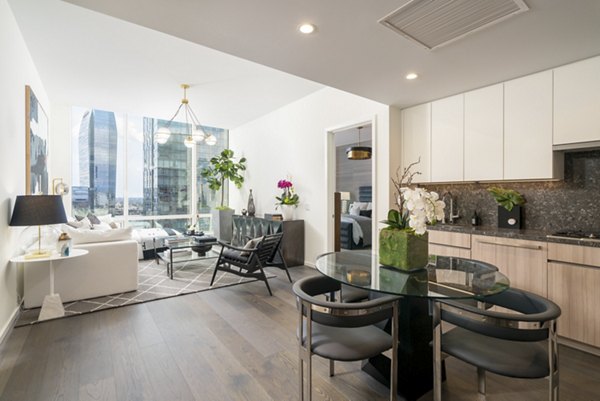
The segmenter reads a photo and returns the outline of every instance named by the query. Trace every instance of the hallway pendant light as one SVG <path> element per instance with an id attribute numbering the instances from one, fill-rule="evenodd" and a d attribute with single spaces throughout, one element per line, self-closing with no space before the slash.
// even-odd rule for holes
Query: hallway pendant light
<path id="1" fill-rule="evenodd" d="M 371 159 L 372 155 L 372 148 L 367 146 L 361 146 L 360 136 L 361 132 L 362 126 L 358 126 L 358 145 L 347 148 L 346 152 L 348 160 L 364 160 Z"/>
<path id="2" fill-rule="evenodd" d="M 216 138 L 208 140 L 211 136 L 214 137 L 214 135 L 205 133 L 203 126 L 199 122 L 197 117 L 189 105 L 189 101 L 187 98 L 187 89 L 191 86 L 187 84 L 181 84 L 181 87 L 184 91 L 182 100 L 177 110 L 171 119 L 167 122 L 166 126 L 160 127 L 154 134 L 155 141 L 159 144 L 164 144 L 169 140 L 171 133 L 169 127 L 182 109 L 183 108 L 186 124 L 189 128 L 190 122 L 192 127 L 191 132 L 188 132 L 184 141 L 184 145 L 189 148 L 193 147 L 196 142 L 205 141 L 206 144 L 212 146 L 217 142 Z"/>

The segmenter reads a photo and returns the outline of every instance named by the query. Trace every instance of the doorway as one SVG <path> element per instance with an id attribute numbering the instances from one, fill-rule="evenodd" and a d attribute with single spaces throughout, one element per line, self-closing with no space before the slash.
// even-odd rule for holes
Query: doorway
<path id="1" fill-rule="evenodd" d="M 376 224 L 372 223 L 375 216 L 373 212 L 375 201 L 375 187 L 374 182 L 376 161 L 374 120 L 364 121 L 328 131 L 328 141 L 329 155 L 328 162 L 329 188 L 328 195 L 331 208 L 331 221 L 328 225 L 329 249 L 335 251 L 338 244 L 342 250 L 371 249 L 374 243 L 373 236 L 376 231 Z M 371 148 L 372 152 L 371 158 L 360 160 L 349 158 L 347 152 L 348 148 L 358 146 Z"/>

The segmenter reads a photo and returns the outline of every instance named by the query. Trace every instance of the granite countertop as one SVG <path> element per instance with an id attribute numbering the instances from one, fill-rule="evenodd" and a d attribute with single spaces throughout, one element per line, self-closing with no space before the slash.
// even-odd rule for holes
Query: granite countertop
<path id="1" fill-rule="evenodd" d="M 433 230 L 472 234 L 476 235 L 491 236 L 527 240 L 539 241 L 577 245 L 593 247 L 600 247 L 600 241 L 592 241 L 583 239 L 571 238 L 552 238 L 547 236 L 552 233 L 540 230 L 519 229 L 521 230 L 511 229 L 506 229 L 489 226 L 469 226 L 453 224 L 438 224 L 427 228 Z"/>

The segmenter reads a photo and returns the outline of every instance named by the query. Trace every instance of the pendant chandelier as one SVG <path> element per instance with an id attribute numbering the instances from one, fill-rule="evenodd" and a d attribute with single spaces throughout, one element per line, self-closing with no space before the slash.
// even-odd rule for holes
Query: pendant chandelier
<path id="1" fill-rule="evenodd" d="M 212 134 L 207 134 L 204 130 L 203 126 L 199 123 L 198 119 L 189 105 L 189 101 L 187 98 L 187 89 L 191 86 L 187 84 L 181 84 L 181 88 L 183 89 L 183 98 L 177 110 L 173 116 L 165 126 L 159 128 L 154 134 L 155 141 L 159 144 L 164 144 L 169 140 L 171 133 L 169 127 L 182 109 L 184 110 L 186 126 L 189 129 L 191 122 L 191 128 L 184 141 L 184 145 L 189 148 L 192 148 L 196 142 L 204 141 L 207 145 L 214 146 L 217 142 L 217 138 Z"/>
<path id="2" fill-rule="evenodd" d="M 372 153 L 372 148 L 367 146 L 361 146 L 361 142 L 360 137 L 362 126 L 357 127 L 358 131 L 358 145 L 347 148 L 346 152 L 348 160 L 364 160 L 371 159 Z"/>

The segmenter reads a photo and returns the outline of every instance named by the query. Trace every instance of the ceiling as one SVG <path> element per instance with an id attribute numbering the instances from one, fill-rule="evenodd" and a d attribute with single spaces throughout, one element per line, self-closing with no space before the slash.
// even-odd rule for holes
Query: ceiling
<path id="1" fill-rule="evenodd" d="M 376 22 L 409 0 L 360 1 L 356 0 L 312 0 L 292 1 L 270 0 L 177 0 L 65 0 L 88 8 L 304 78 L 388 104 L 404 107 L 510 79 L 600 54 L 600 0 L 524 0 L 530 10 L 435 50 L 425 50 Z M 318 26 L 316 33 L 306 36 L 299 34 L 296 28 L 302 22 L 311 22 Z M 409 82 L 403 78 L 410 71 L 416 71 L 421 78 Z"/>
<path id="2" fill-rule="evenodd" d="M 181 39 L 57 0 L 8 0 L 52 104 L 75 105 L 170 119 L 177 108 L 183 93 L 180 84 L 188 83 L 193 86 L 187 91 L 190 105 L 202 124 L 222 128 L 234 128 L 322 88 L 319 84 Z"/>

